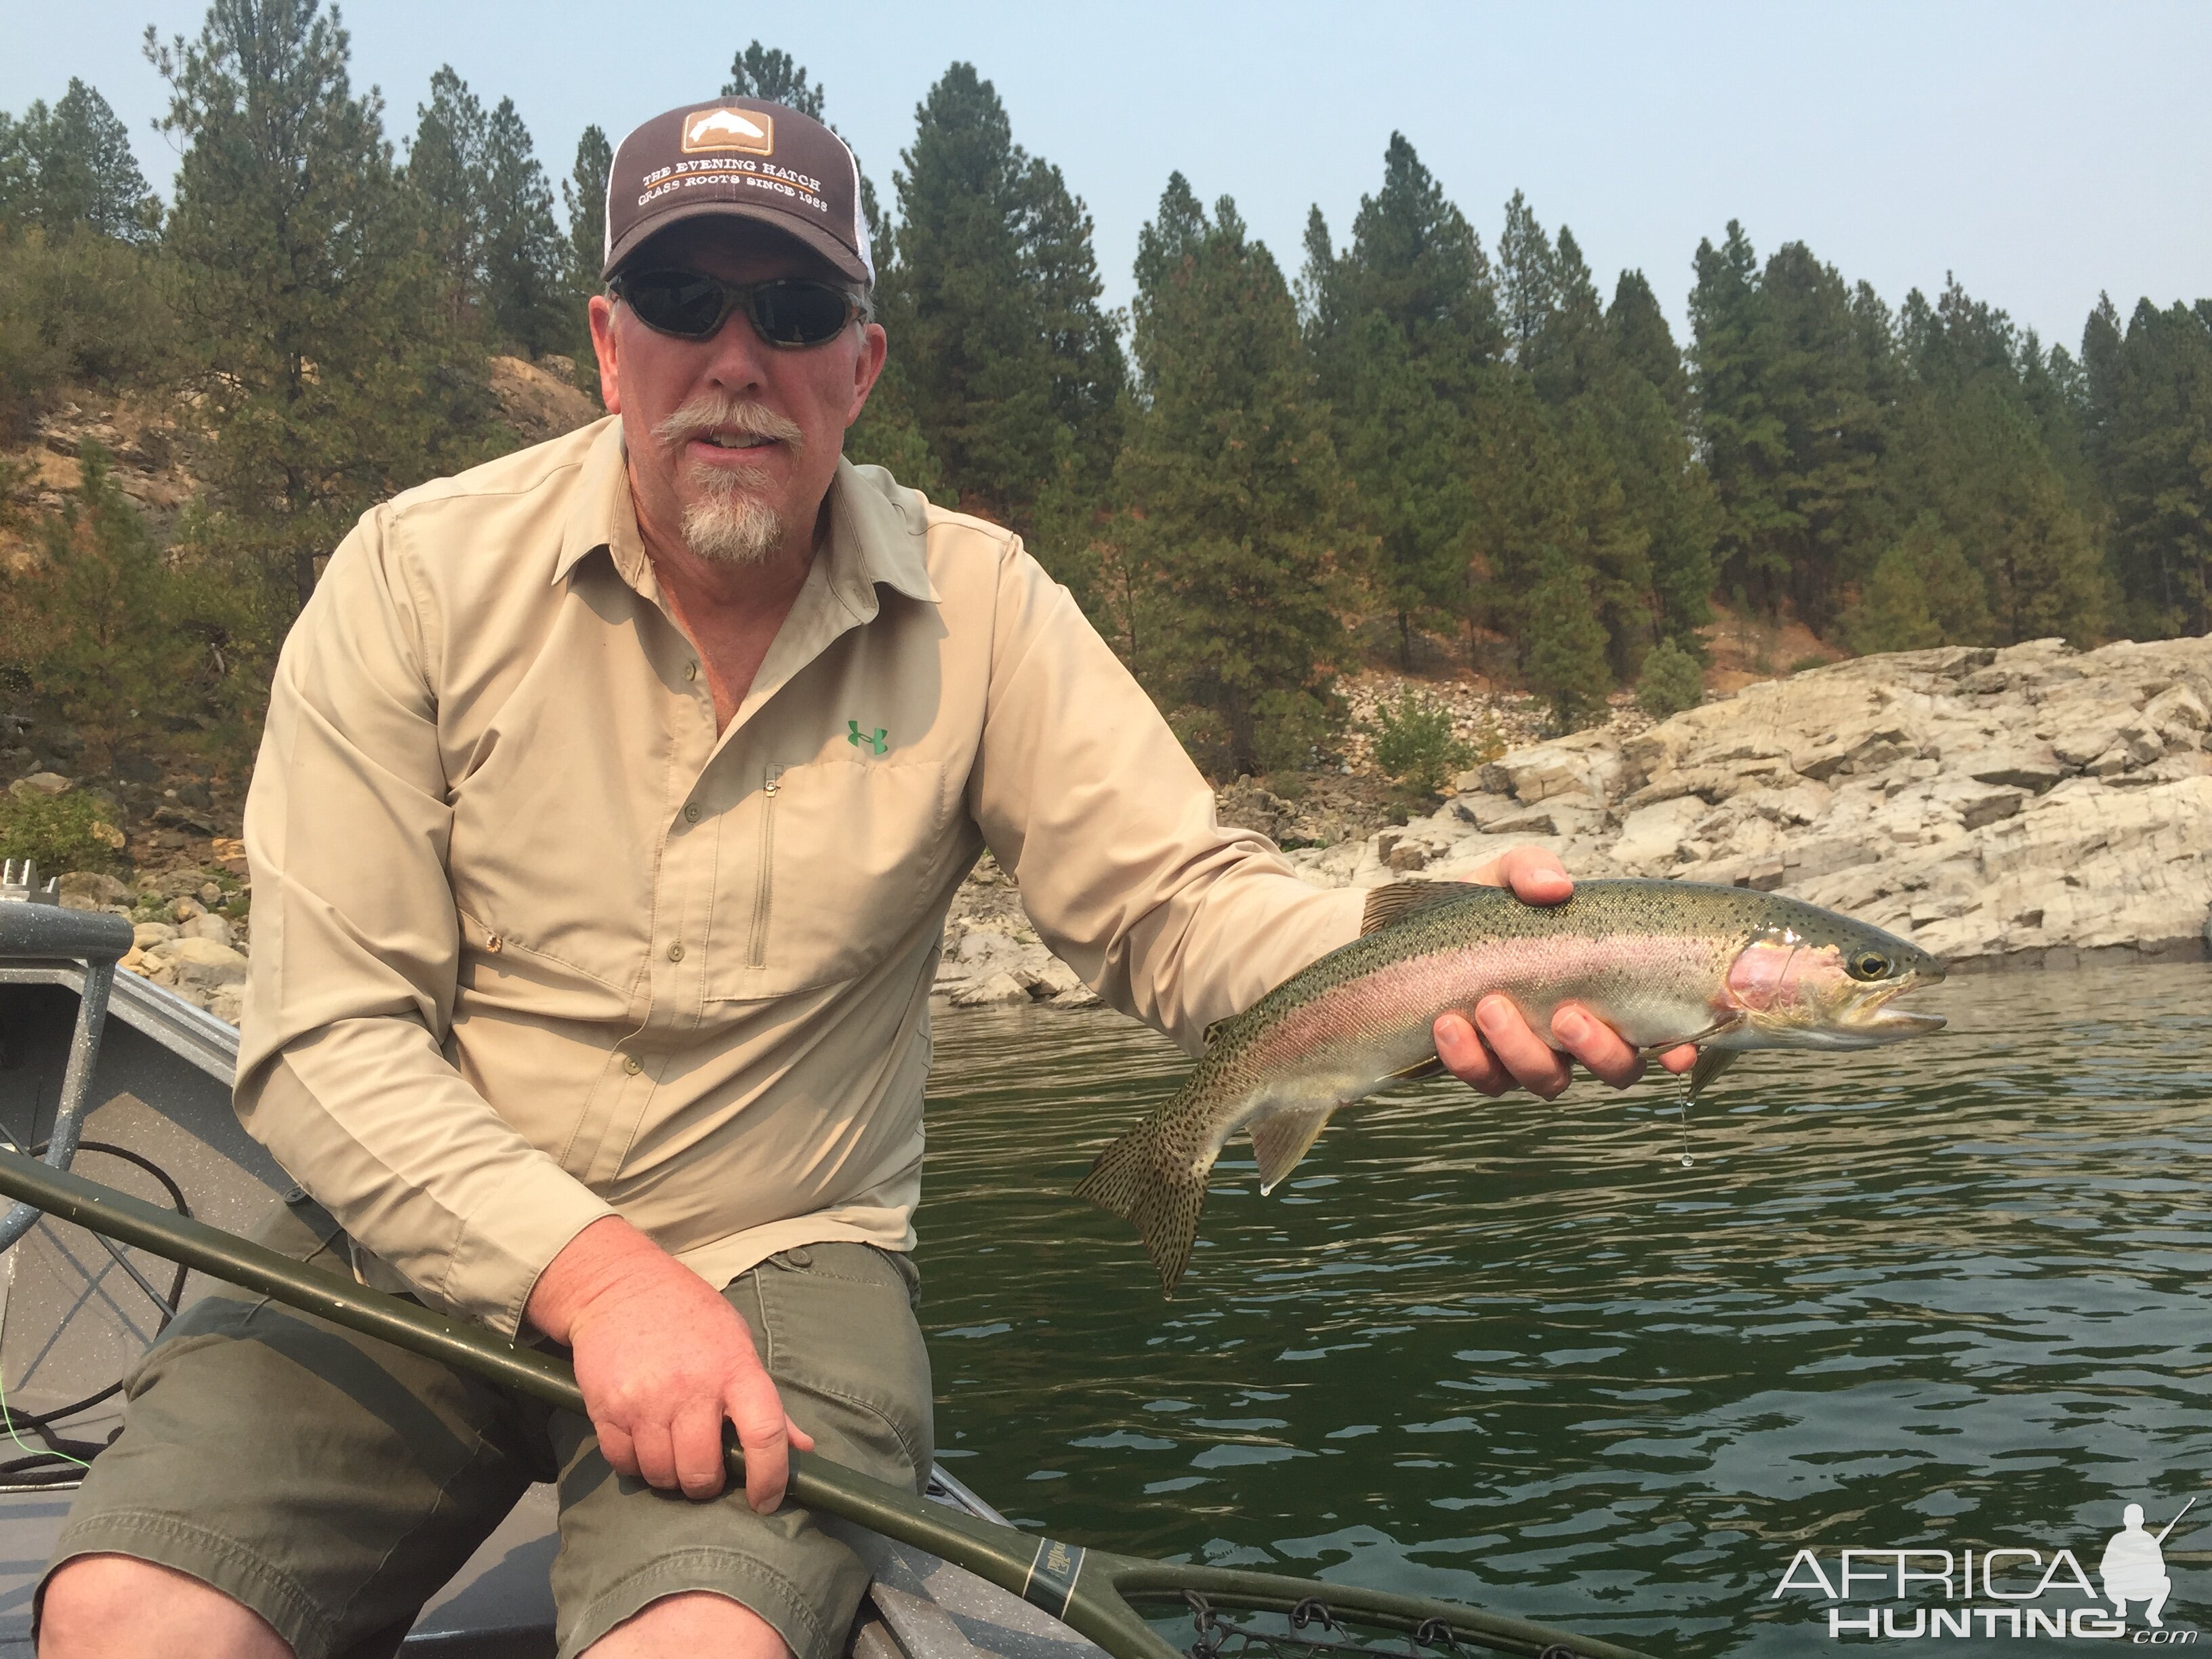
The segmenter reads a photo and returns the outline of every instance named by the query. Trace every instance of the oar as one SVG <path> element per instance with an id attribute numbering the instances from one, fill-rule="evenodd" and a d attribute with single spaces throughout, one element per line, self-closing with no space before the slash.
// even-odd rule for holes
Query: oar
<path id="1" fill-rule="evenodd" d="M 793 1452 L 788 1498 L 939 1556 L 1021 1597 L 1079 1632 L 1118 1659 L 1181 1659 L 1180 1651 L 1152 1629 L 1131 1603 L 1176 1603 L 1194 1594 L 1212 1607 L 1289 1613 L 1318 1601 L 1333 1615 L 1410 1634 L 1428 1645 L 1460 1644 L 1547 1659 L 1644 1659 L 1632 1650 L 1545 1626 L 1435 1601 L 1277 1575 L 1162 1562 L 1042 1538 L 954 1510 L 814 1455 Z M 0 1149 L 0 1195 L 392 1344 L 428 1356 L 569 1412 L 584 1413 L 582 1396 L 568 1364 L 538 1350 L 509 1344 L 481 1326 L 455 1321 L 65 1171 Z M 731 1480 L 743 1482 L 743 1455 L 733 1443 L 726 1450 Z"/>

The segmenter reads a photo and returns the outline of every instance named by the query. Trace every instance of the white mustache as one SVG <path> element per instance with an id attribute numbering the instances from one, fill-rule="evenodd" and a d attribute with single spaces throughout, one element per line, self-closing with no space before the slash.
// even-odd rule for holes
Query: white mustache
<path id="1" fill-rule="evenodd" d="M 732 434 L 785 442 L 796 450 L 804 446 L 803 432 L 794 422 L 757 403 L 726 395 L 708 393 L 679 408 L 653 429 L 656 440 L 672 448 L 699 434 Z"/>

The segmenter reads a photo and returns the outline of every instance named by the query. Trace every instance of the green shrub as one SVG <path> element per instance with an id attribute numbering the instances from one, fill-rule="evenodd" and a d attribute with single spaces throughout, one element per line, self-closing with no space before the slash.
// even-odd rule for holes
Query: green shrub
<path id="1" fill-rule="evenodd" d="M 1639 706 L 1655 719 L 1662 719 L 1698 705 L 1704 696 L 1701 669 L 1696 659 L 1671 638 L 1663 641 L 1647 655 L 1636 694 Z"/>
<path id="2" fill-rule="evenodd" d="M 41 881 L 49 876 L 76 871 L 109 871 L 113 868 L 124 839 L 111 820 L 113 809 L 96 795 L 75 790 L 53 797 L 33 792 L 0 796 L 0 857 L 35 860 Z"/>
<path id="3" fill-rule="evenodd" d="M 118 745 L 142 746 L 158 714 L 182 715 L 216 706 L 228 678 L 219 644 L 235 630 L 238 601 L 231 587 L 210 574 L 175 567 L 165 559 L 145 521 L 116 483 L 105 453 L 88 442 L 81 452 L 83 478 L 71 499 L 40 527 L 40 558 L 20 568 L 0 573 L 0 668 L 19 669 L 37 686 L 40 697 L 112 757 Z"/>
<path id="4" fill-rule="evenodd" d="M 0 435 L 27 431 L 47 393 L 64 381 L 92 382 L 113 389 L 160 382 L 173 364 L 174 322 L 164 295 L 159 254 L 81 228 L 52 238 L 39 229 L 0 228 Z"/>
<path id="5" fill-rule="evenodd" d="M 1790 665 L 1789 672 L 1792 675 L 1823 667 L 1828 665 L 1828 659 L 1820 654 L 1807 654 L 1794 659 Z"/>
<path id="6" fill-rule="evenodd" d="M 1377 706 L 1374 752 L 1376 761 L 1387 775 L 1418 794 L 1436 795 L 1452 775 L 1473 762 L 1474 750 L 1455 736 L 1450 710 L 1407 686 L 1395 703 Z"/>

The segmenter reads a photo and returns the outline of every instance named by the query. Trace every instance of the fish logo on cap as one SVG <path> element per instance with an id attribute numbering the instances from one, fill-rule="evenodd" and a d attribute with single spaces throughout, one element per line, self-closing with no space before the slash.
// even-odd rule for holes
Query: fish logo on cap
<path id="1" fill-rule="evenodd" d="M 774 153 L 773 117 L 760 112 L 723 106 L 696 112 L 685 119 L 681 143 L 684 153 L 693 154 L 707 151 L 735 151 L 765 155 Z"/>

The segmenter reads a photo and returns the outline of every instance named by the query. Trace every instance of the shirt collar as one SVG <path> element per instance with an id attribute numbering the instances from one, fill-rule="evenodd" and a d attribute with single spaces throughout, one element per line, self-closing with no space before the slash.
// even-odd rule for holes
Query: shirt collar
<path id="1" fill-rule="evenodd" d="M 834 592 L 858 616 L 869 618 L 878 611 L 875 587 L 881 583 L 912 599 L 932 604 L 939 601 L 924 560 L 927 523 L 919 497 L 902 490 L 892 495 L 889 476 L 878 468 L 860 469 L 842 457 L 830 489 L 829 572 Z"/>
<path id="2" fill-rule="evenodd" d="M 873 467 L 865 473 L 842 457 L 830 489 L 830 532 L 823 573 L 840 603 L 861 620 L 873 617 L 878 608 L 875 588 L 879 582 L 919 602 L 938 602 L 923 557 L 927 524 L 917 496 L 898 499 L 883 487 L 889 477 Z M 586 554 L 605 547 L 626 582 L 642 593 L 656 589 L 636 524 L 629 484 L 620 420 L 611 416 L 586 453 L 566 519 L 562 549 L 551 577 L 558 585 Z"/>
<path id="3" fill-rule="evenodd" d="M 604 416 L 600 430 L 586 453 L 564 523 L 562 545 L 551 575 L 551 584 L 559 585 L 586 554 L 604 546 L 613 551 L 624 534 L 633 544 L 638 541 L 634 511 L 629 492 L 619 416 Z"/>

